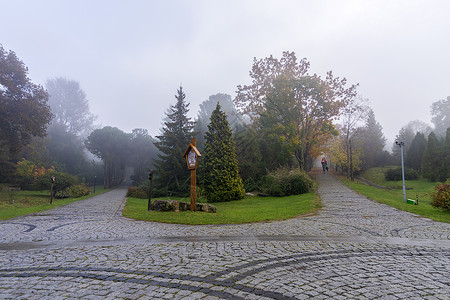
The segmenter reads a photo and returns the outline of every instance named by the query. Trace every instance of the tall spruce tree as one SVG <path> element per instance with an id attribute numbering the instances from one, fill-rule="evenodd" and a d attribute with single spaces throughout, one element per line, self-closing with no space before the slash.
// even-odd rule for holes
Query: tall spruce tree
<path id="1" fill-rule="evenodd" d="M 202 167 L 202 184 L 204 191 L 204 195 L 209 202 L 221 202 L 241 199 L 245 196 L 245 192 L 242 180 L 239 174 L 238 162 L 236 158 L 235 149 L 235 145 L 229 123 L 226 115 L 222 110 L 218 102 L 216 108 L 212 113 L 210 122 L 208 126 L 208 130 L 205 135 L 205 149 L 203 154 L 204 160 Z"/>
<path id="2" fill-rule="evenodd" d="M 410 147 L 406 150 L 405 166 L 414 169 L 419 172 L 421 171 L 422 160 L 423 154 L 425 150 L 427 142 L 427 141 L 423 133 L 417 132 L 415 137 L 411 143 Z"/>
<path id="3" fill-rule="evenodd" d="M 194 123 L 187 117 L 189 104 L 185 102 L 185 94 L 181 86 L 174 97 L 178 100 L 175 105 L 171 106 L 166 114 L 167 118 L 161 131 L 161 135 L 156 137 L 160 140 L 154 143 L 160 152 L 154 164 L 156 168 L 155 185 L 155 189 L 166 195 L 168 194 L 185 195 L 189 194 L 189 172 L 187 168 L 185 159 L 182 156 L 192 137 L 195 135 L 193 131 Z"/>
<path id="4" fill-rule="evenodd" d="M 437 181 L 439 178 L 440 172 L 442 168 L 442 162 L 439 142 L 434 132 L 430 132 L 427 143 L 422 159 L 422 175 L 426 178 L 430 179 L 432 181 Z"/>
<path id="5" fill-rule="evenodd" d="M 363 163 L 363 169 L 365 169 L 384 164 L 380 160 L 383 156 L 383 149 L 386 143 L 386 139 L 383 134 L 382 130 L 382 126 L 376 120 L 375 115 L 372 109 L 369 108 L 366 121 L 365 126 L 362 130 L 362 137 L 363 153 L 361 158 Z"/>

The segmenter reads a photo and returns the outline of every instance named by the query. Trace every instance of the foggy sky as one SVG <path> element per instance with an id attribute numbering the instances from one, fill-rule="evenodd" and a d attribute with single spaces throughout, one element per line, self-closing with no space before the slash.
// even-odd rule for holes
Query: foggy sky
<path id="1" fill-rule="evenodd" d="M 147 128 L 152 136 L 158 135 L 164 115 L 170 105 L 174 105 L 176 90 L 181 84 L 190 103 L 190 116 L 196 116 L 200 103 L 215 93 L 228 93 L 234 98 L 237 84 L 250 84 L 249 73 L 254 57 L 260 59 L 273 55 L 279 59 L 284 51 L 294 51 L 299 59 L 306 57 L 311 63 L 310 72 L 325 77 L 327 71 L 332 70 L 335 76 L 346 77 L 350 84 L 359 83 L 358 93 L 368 100 L 390 144 L 400 129 L 410 121 L 418 119 L 430 124 L 430 105 L 450 95 L 450 1 L 288 1 L 234 0 L 186 1 L 38 0 L 0 0 L 0 42 L 6 50 L 13 50 L 29 69 L 29 75 L 32 81 L 43 85 L 47 79 L 62 76 L 78 82 L 87 95 L 92 113 L 98 115 L 98 123 L 104 126 L 115 126 L 127 132 L 135 128 Z"/>

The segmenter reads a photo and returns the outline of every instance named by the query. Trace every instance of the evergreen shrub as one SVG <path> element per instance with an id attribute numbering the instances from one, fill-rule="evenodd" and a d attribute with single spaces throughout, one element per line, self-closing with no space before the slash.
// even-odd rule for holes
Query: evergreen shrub
<path id="1" fill-rule="evenodd" d="M 443 208 L 447 210 L 450 210 L 450 179 L 446 179 L 448 180 L 444 183 L 439 183 L 435 188 L 435 192 L 431 193 L 431 205 Z"/>
<path id="2" fill-rule="evenodd" d="M 385 179 L 388 181 L 397 181 L 402 180 L 402 169 L 403 168 L 399 167 L 398 168 L 388 169 L 385 173 Z M 416 170 L 409 168 L 405 168 L 405 180 L 414 180 L 418 179 L 419 175 L 419 174 Z"/>
<path id="3" fill-rule="evenodd" d="M 296 195 L 310 192 L 313 188 L 313 181 L 309 175 L 305 172 L 295 169 L 290 170 L 287 168 L 281 168 L 276 171 L 271 173 L 264 178 L 264 182 L 263 191 L 268 194 L 272 196 L 276 196 L 280 197 L 292 195 Z"/>
<path id="4" fill-rule="evenodd" d="M 239 169 L 235 151 L 235 145 L 230 127 L 225 113 L 221 111 L 221 107 L 218 102 L 216 108 L 212 113 L 210 122 L 208 126 L 208 130 L 205 134 L 205 148 L 203 152 L 203 161 L 201 169 L 201 184 L 204 196 L 208 202 L 222 202 L 238 200 L 245 197 L 245 191 L 242 179 L 239 174 Z"/>
<path id="5" fill-rule="evenodd" d="M 243 182 L 245 191 L 251 192 L 259 190 L 259 185 L 254 181 L 252 177 L 249 177 Z"/>

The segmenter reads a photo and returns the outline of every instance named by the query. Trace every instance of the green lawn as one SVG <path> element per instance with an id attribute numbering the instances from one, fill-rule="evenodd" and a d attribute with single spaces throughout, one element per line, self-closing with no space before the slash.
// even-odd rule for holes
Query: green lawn
<path id="1" fill-rule="evenodd" d="M 411 205 L 403 202 L 403 196 L 402 181 L 386 181 L 384 178 L 384 172 L 387 168 L 372 168 L 361 175 L 360 177 L 364 178 L 378 185 L 393 188 L 391 189 L 381 189 L 364 184 L 356 180 L 352 182 L 344 177 L 341 177 L 342 181 L 349 187 L 373 200 L 396 208 L 401 210 L 410 212 L 438 221 L 450 223 L 450 212 L 442 209 L 431 206 L 430 193 L 434 191 L 434 188 L 437 183 L 431 182 L 425 179 L 421 178 L 417 180 L 406 180 L 405 182 L 407 199 L 416 199 L 417 195 L 419 200 L 419 205 Z"/>
<path id="2" fill-rule="evenodd" d="M 122 215 L 133 219 L 167 223 L 188 224 L 192 225 L 197 224 L 226 224 L 245 223 L 289 219 L 301 215 L 317 211 L 320 207 L 320 201 L 314 192 L 305 194 L 285 197 L 263 197 L 247 196 L 242 200 L 218 203 L 212 203 L 217 209 L 217 213 L 191 212 L 192 211 L 178 212 L 167 212 L 147 211 L 148 200 L 129 197 Z M 183 200 L 189 201 L 188 198 Z"/>
<path id="3" fill-rule="evenodd" d="M 96 186 L 96 192 L 89 195 L 77 198 L 53 199 L 53 203 L 50 205 L 50 191 L 18 191 L 13 194 L 13 202 L 11 202 L 10 197 L 7 191 L 7 187 L 5 184 L 1 184 L 0 195 L 0 220 L 3 220 L 34 213 L 46 210 L 88 198 L 108 191 L 103 189 L 103 186 Z"/>

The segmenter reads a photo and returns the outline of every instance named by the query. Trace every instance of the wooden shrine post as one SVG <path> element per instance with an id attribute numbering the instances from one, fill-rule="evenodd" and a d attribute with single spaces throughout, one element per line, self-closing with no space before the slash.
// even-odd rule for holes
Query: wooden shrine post
<path id="1" fill-rule="evenodd" d="M 191 175 L 190 198 L 190 203 L 191 211 L 196 211 L 196 171 L 198 164 L 198 159 L 201 155 L 197 148 L 196 147 L 196 138 L 191 138 L 191 142 L 186 150 L 183 155 L 183 157 L 186 157 L 187 166 L 191 171 Z"/>

